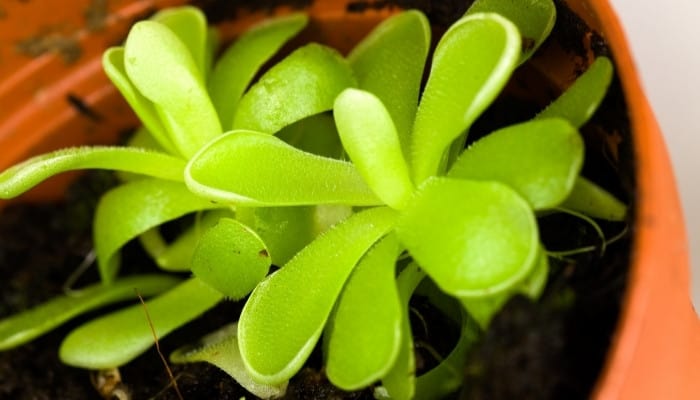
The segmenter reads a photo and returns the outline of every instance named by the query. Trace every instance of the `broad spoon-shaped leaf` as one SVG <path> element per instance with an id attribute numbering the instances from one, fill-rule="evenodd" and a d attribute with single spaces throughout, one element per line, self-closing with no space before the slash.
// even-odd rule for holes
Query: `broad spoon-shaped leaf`
<path id="1" fill-rule="evenodd" d="M 72 366 L 89 369 L 100 369 L 115 368 L 131 361 L 154 344 L 154 333 L 151 329 L 146 316 L 147 311 L 158 339 L 199 316 L 222 300 L 223 296 L 218 292 L 196 278 L 191 278 L 168 291 L 148 301 L 146 309 L 140 303 L 91 321 L 75 329 L 65 338 L 60 347 L 59 356 L 62 362 Z"/>
<path id="2" fill-rule="evenodd" d="M 125 45 L 125 67 L 129 77 L 133 83 L 144 96 L 154 102 L 160 117 L 170 132 L 172 142 L 184 156 L 190 157 L 205 143 L 222 132 L 218 117 L 209 97 L 200 71 L 188 49 L 176 35 L 164 25 L 153 21 L 140 21 L 132 27 Z"/>
<path id="3" fill-rule="evenodd" d="M 251 375 L 260 382 L 270 384 L 282 383 L 299 371 L 318 340 L 335 302 L 352 270 L 366 251 L 392 228 L 396 219 L 396 213 L 388 207 L 368 209 L 355 214 L 323 234 L 299 253 L 288 263 L 261 283 L 252 293 L 242 312 L 239 324 L 239 342 L 243 359 Z"/>
<path id="4" fill-rule="evenodd" d="M 348 63 L 336 50 L 316 44 L 310 44 L 298 49 L 266 72 L 241 99 L 234 117 L 233 129 L 247 129 L 272 134 L 286 126 L 309 116 L 330 110 L 337 95 L 347 87 L 355 86 L 355 79 Z"/>
<path id="5" fill-rule="evenodd" d="M 416 113 L 419 92 L 425 63 L 430 45 L 430 25 L 425 15 L 414 9 L 395 15 L 383 21 L 350 52 L 348 59 L 358 79 L 358 87 L 377 96 L 386 107 L 396 127 L 404 154 L 409 155 L 409 137 Z"/>
<path id="6" fill-rule="evenodd" d="M 356 267 L 345 286 L 331 321 L 332 325 L 327 332 L 329 336 L 326 369 L 329 380 L 335 385 L 344 390 L 356 390 L 367 386 L 383 377 L 392 367 L 399 353 L 401 341 L 402 307 L 396 285 L 395 266 L 399 250 L 396 235 L 390 234 L 368 251 Z"/>
<path id="7" fill-rule="evenodd" d="M 401 216 L 397 229 L 400 240 L 416 261 L 444 292 L 459 297 L 468 297 L 489 295 L 509 289 L 528 275 L 536 263 L 539 246 L 537 225 L 534 214 L 528 203 L 513 190 L 501 183 L 488 181 L 471 181 L 447 178 L 431 178 L 422 185 L 413 201 Z"/>
<path id="8" fill-rule="evenodd" d="M 233 131 L 212 141 L 190 161 L 185 172 L 185 178 L 187 185 L 191 191 L 206 198 L 248 206 L 282 206 L 328 204 L 377 205 L 382 204 L 367 186 L 358 172 L 352 164 L 339 160 L 322 157 L 301 151 L 287 144 L 275 136 L 249 131 Z"/>
<path id="9" fill-rule="evenodd" d="M 399 209 L 404 208 L 413 191 L 409 171 L 401 147 L 396 129 L 389 114 L 380 99 L 368 92 L 355 89 L 345 89 L 336 100 L 334 110 L 334 115 L 339 134 L 344 148 L 364 179 L 382 201 L 394 208 Z"/>
<path id="10" fill-rule="evenodd" d="M 207 41 L 208 39 L 207 22 L 204 13 L 198 8 L 191 6 L 180 6 L 160 11 L 151 17 L 151 20 L 161 23 L 168 27 L 180 40 L 187 48 L 198 68 L 202 80 L 206 74 Z"/>
<path id="11" fill-rule="evenodd" d="M 194 275 L 232 300 L 239 300 L 251 292 L 258 283 L 266 276 L 271 264 L 267 249 L 257 234 L 244 225 L 232 218 L 221 218 L 216 225 L 203 234 L 194 252 L 192 259 L 192 271 Z"/>
<path id="12" fill-rule="evenodd" d="M 431 72 L 419 106 L 413 131 L 411 153 L 414 182 L 417 186 L 428 177 L 437 174 L 446 149 L 452 141 L 469 128 L 472 123 L 495 98 L 507 81 L 516 65 L 520 52 L 520 36 L 516 27 L 506 19 L 496 14 L 475 14 L 463 18 L 451 27 L 440 41 L 435 51 Z"/>
<path id="13" fill-rule="evenodd" d="M 247 31 L 230 46 L 221 56 L 215 65 L 208 86 L 212 101 L 217 110 L 224 130 L 232 129 L 233 125 L 233 117 L 241 97 L 258 71 L 282 46 L 286 42 L 300 31 L 307 24 L 308 18 L 305 14 L 294 14 L 270 20 L 254 27 Z"/>
<path id="14" fill-rule="evenodd" d="M 560 204 L 570 193 L 583 163 L 584 149 L 583 141 L 575 128 L 564 119 L 543 119 L 510 126 L 492 133 L 481 139 L 465 150 L 449 171 L 448 176 L 462 179 L 491 180 L 507 184 L 521 195 L 537 210 L 552 208 Z"/>

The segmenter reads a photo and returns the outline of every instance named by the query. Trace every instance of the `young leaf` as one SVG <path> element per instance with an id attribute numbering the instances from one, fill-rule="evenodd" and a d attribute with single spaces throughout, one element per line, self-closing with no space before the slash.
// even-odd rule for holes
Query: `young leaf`
<path id="1" fill-rule="evenodd" d="M 380 100 L 371 93 L 355 89 L 346 89 L 336 99 L 334 109 L 334 115 L 339 134 L 344 148 L 364 179 L 381 200 L 395 209 L 401 209 L 405 206 L 413 191 L 413 187 L 395 127 L 388 112 Z"/>
<path id="2" fill-rule="evenodd" d="M 627 206 L 605 190 L 589 180 L 582 177 L 578 177 L 569 196 L 561 205 L 562 208 L 580 212 L 589 216 L 596 218 L 613 221 L 624 221 L 627 215 Z"/>
<path id="3" fill-rule="evenodd" d="M 118 255 L 119 249 L 129 241 L 152 228 L 165 222 L 195 211 L 210 209 L 220 207 L 190 193 L 183 184 L 154 179 L 144 179 L 126 183 L 107 192 L 100 200 L 95 214 L 94 225 L 94 241 L 100 275 L 103 281 L 107 283 L 112 282 L 117 273 L 119 264 Z"/>
<path id="4" fill-rule="evenodd" d="M 424 272 L 420 270 L 416 263 L 412 262 L 400 273 L 397 279 L 397 286 L 402 308 L 401 337 L 401 341 L 399 353 L 393 366 L 382 379 L 382 386 L 379 390 L 388 394 L 385 398 L 399 400 L 409 400 L 414 398 L 416 381 L 415 372 L 415 363 L 414 348 L 409 315 L 409 302 L 413 293 L 425 276 Z M 385 396 L 375 396 L 382 399 Z"/>
<path id="5" fill-rule="evenodd" d="M 249 228 L 232 218 L 221 218 L 219 222 L 202 235 L 192 257 L 192 271 L 195 276 L 220 292 L 229 299 L 239 300 L 249 294 L 260 281 L 266 276 L 271 264 L 267 249 L 259 237 Z"/>
<path id="6" fill-rule="evenodd" d="M 298 49 L 266 72 L 241 99 L 235 114 L 233 125 L 234 129 L 247 129 L 272 134 L 286 126 L 309 116 L 330 110 L 337 95 L 347 87 L 355 86 L 355 79 L 351 69 L 346 60 L 333 49 L 316 44 L 310 44 Z"/>
<path id="7" fill-rule="evenodd" d="M 416 261 L 444 292 L 459 297 L 478 297 L 497 293 L 509 289 L 528 275 L 536 263 L 539 245 L 536 221 L 532 210 L 524 199 L 506 185 L 496 182 L 471 181 L 446 178 L 431 178 L 420 187 L 416 196 L 400 218 L 397 229 L 401 241 Z"/>
<path id="8" fill-rule="evenodd" d="M 262 133 L 241 130 L 228 133 L 212 141 L 190 160 L 185 172 L 185 180 L 191 192 L 213 200 L 235 203 L 246 206 L 279 206 L 329 204 L 375 205 L 382 204 L 367 186 L 354 166 L 347 162 L 318 156 L 298 150 L 274 136 Z"/>
<path id="9" fill-rule="evenodd" d="M 169 130 L 173 143 L 184 156 L 190 157 L 206 142 L 222 132 L 218 117 L 207 92 L 199 69 L 184 43 L 168 28 L 162 24 L 152 21 L 139 21 L 131 29 L 125 44 L 125 68 L 130 79 L 142 94 L 156 104 L 156 110 L 162 121 Z"/>
<path id="10" fill-rule="evenodd" d="M 404 155 L 409 156 L 409 137 L 415 116 L 423 72 L 430 44 L 430 24 L 420 11 L 410 10 L 395 15 L 383 21 L 352 50 L 348 59 L 358 79 L 358 87 L 377 96 L 386 107 L 395 125 Z"/>
<path id="11" fill-rule="evenodd" d="M 178 349 L 169 356 L 172 363 L 207 362 L 216 366 L 228 374 L 249 392 L 262 399 L 278 398 L 284 396 L 287 386 L 287 381 L 277 385 L 260 384 L 253 379 L 245 368 L 240 353 L 237 334 L 238 323 L 227 325 L 212 333 L 207 335 L 199 340 L 196 347 L 188 346 Z"/>
<path id="12" fill-rule="evenodd" d="M 146 310 L 142 304 L 137 304 L 93 320 L 75 329 L 65 338 L 60 347 L 59 356 L 62 362 L 71 366 L 89 369 L 102 369 L 113 368 L 126 364 L 141 354 L 154 344 L 154 338 L 146 314 L 147 310 L 157 338 L 162 338 L 177 328 L 196 318 L 222 300 L 221 294 L 196 278 L 191 278 L 166 292 L 148 301 Z"/>
<path id="13" fill-rule="evenodd" d="M 159 11 L 150 19 L 163 24 L 169 28 L 180 40 L 187 48 L 200 73 L 200 76 L 203 80 L 206 73 L 207 39 L 208 34 L 206 18 L 202 11 L 195 7 L 191 6 L 180 6 Z"/>
<path id="14" fill-rule="evenodd" d="M 536 116 L 537 119 L 546 118 L 563 118 L 568 120 L 573 125 L 578 128 L 587 122 L 597 109 L 600 104 L 603 100 L 612 79 L 613 69 L 611 61 L 605 57 L 598 57 L 588 68 L 567 90 Z"/>
<path id="15" fill-rule="evenodd" d="M 111 285 L 96 284 L 84 288 L 74 294 L 58 296 L 36 307 L 0 320 L 0 350 L 5 350 L 22 345 L 44 334 L 76 316 L 110 304 L 135 298 L 134 289 L 138 289 L 141 295 L 147 297 L 160 293 L 172 287 L 179 281 L 175 277 L 163 275 L 141 275 L 127 277 L 117 280 Z"/>
<path id="16" fill-rule="evenodd" d="M 130 106 L 153 137 L 161 147 L 171 154 L 178 154 L 177 149 L 170 138 L 166 128 L 163 124 L 152 101 L 142 95 L 128 77 L 124 63 L 124 48 L 120 46 L 110 48 L 103 53 L 102 62 L 103 69 L 108 77 L 117 88 Z"/>
<path id="17" fill-rule="evenodd" d="M 451 27 L 440 41 L 435 51 L 429 79 L 419 105 L 413 130 L 411 149 L 414 182 L 417 186 L 428 177 L 437 173 L 444 153 L 449 144 L 468 128 L 476 118 L 495 98 L 507 81 L 516 65 L 521 46 L 517 28 L 509 21 L 495 14 L 475 14 L 463 18 Z"/>
<path id="18" fill-rule="evenodd" d="M 510 126 L 492 133 L 481 139 L 465 150 L 452 167 L 447 175 L 454 178 L 497 181 L 508 185 L 526 199 L 535 210 L 552 208 L 561 203 L 571 192 L 583 162 L 584 152 L 584 144 L 577 130 L 564 119 L 542 119 Z"/>
<path id="19" fill-rule="evenodd" d="M 308 18 L 305 14 L 292 14 L 263 22 L 247 31 L 232 44 L 221 56 L 215 65 L 208 86 L 212 101 L 219 115 L 222 126 L 227 130 L 233 128 L 233 117 L 241 96 L 264 63 L 268 61 L 287 41 L 298 33 L 307 24 Z"/>
<path id="20" fill-rule="evenodd" d="M 522 53 L 520 57 L 519 64 L 521 64 L 531 57 L 548 36 L 554 26 L 556 18 L 556 9 L 553 0 L 475 0 L 468 10 L 467 15 L 478 13 L 490 12 L 499 14 L 514 23 L 519 29 L 522 39 Z"/>
<path id="21" fill-rule="evenodd" d="M 257 286 L 244 307 L 239 322 L 239 343 L 243 360 L 254 379 L 262 383 L 277 384 L 289 379 L 300 369 L 315 345 L 331 312 L 332 308 L 348 277 L 359 260 L 368 249 L 391 229 L 396 219 L 396 213 L 389 208 L 383 207 L 358 212 L 320 236 L 296 255 L 292 260 Z"/>
<path id="22" fill-rule="evenodd" d="M 0 173 L 0 198 L 5 199 L 16 197 L 54 175 L 68 171 L 84 169 L 103 169 L 123 171 L 146 175 L 167 180 L 178 181 L 183 181 L 185 161 L 159 152 L 133 148 L 96 146 L 64 149 L 33 157 Z"/>
<path id="23" fill-rule="evenodd" d="M 393 365 L 399 353 L 401 341 L 402 308 L 395 282 L 395 265 L 399 250 L 398 242 L 395 235 L 390 234 L 372 248 L 360 261 L 348 280 L 337 303 L 337 307 L 331 320 L 333 325 L 329 328 L 330 337 L 328 343 L 326 370 L 329 380 L 336 386 L 344 390 L 356 390 L 367 386 L 383 377 Z"/>

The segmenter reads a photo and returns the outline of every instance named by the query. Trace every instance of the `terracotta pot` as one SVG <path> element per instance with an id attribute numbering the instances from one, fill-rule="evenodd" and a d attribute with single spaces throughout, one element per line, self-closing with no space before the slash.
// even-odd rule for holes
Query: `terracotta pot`
<path id="1" fill-rule="evenodd" d="M 689 291 L 689 262 L 684 227 L 672 171 L 659 128 L 643 93 L 621 25 L 607 0 L 570 0 L 569 4 L 609 45 L 623 89 L 631 128 L 636 195 L 633 226 L 633 250 L 627 290 L 619 324 L 604 370 L 595 390 L 597 399 L 700 399 L 700 324 L 691 306 Z M 100 58 L 104 49 L 123 40 L 131 23 L 147 16 L 158 8 L 185 3 L 185 0 L 109 1 L 75 0 L 70 8 L 33 1 L 4 3 L 0 8 L 0 36 L 3 40 L 0 52 L 0 115 L 0 170 L 35 154 L 70 145 L 114 142 L 120 133 L 135 126 L 136 120 L 101 71 Z M 310 6 L 310 12 L 324 18 L 314 18 L 305 33 L 345 51 L 392 10 L 370 8 L 363 13 L 346 14 L 347 1 L 317 1 Z M 566 63 L 562 68 L 535 60 L 534 66 L 555 83 L 564 84 L 571 80 L 571 60 L 560 53 L 553 58 Z M 219 24 L 225 37 L 231 37 L 266 15 L 265 9 L 257 12 L 238 12 L 235 20 Z M 50 199 L 59 196 L 66 182 L 66 177 L 46 184 L 26 195 L 25 200 Z M 588 36 L 583 42 L 590 48 L 595 44 Z M 206 6 L 217 2 L 200 1 Z"/>

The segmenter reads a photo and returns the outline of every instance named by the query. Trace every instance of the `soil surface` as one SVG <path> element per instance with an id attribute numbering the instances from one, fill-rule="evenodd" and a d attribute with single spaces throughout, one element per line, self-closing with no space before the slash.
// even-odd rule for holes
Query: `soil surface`
<path id="1" fill-rule="evenodd" d="M 452 397 L 463 399 L 588 399 L 602 367 L 617 321 L 626 283 L 630 246 L 628 238 L 608 247 L 604 255 L 597 251 L 560 259 L 553 259 L 549 283 L 542 298 L 536 304 L 522 297 L 513 298 L 494 319 L 490 328 L 472 352 L 464 369 L 465 383 L 463 390 Z M 91 173 L 74 185 L 63 203 L 44 205 L 17 205 L 0 211 L 0 318 L 42 302 L 61 292 L 65 281 L 92 249 L 90 223 L 97 197 L 115 182 L 107 173 Z M 29 344 L 0 354 L 0 399 L 97 399 L 101 397 L 93 386 L 88 372 L 62 365 L 57 356 L 58 346 L 68 331 L 97 314 L 91 314 L 80 318 Z M 633 160 L 624 101 L 616 81 L 603 106 L 583 132 L 587 145 L 587 158 L 583 173 L 630 203 L 634 201 Z M 184 399 L 227 399 L 252 398 L 227 375 L 214 367 L 202 363 L 183 366 L 170 365 Z M 178 399 L 155 349 L 120 370 L 123 383 L 133 399 Z M 424 350 L 430 348 L 445 356 L 455 339 L 456 328 L 421 298 L 414 301 L 416 336 L 418 365 L 427 368 L 434 364 L 434 354 Z M 371 390 L 358 393 L 345 393 L 330 386 L 322 373 L 320 353 L 316 351 L 305 369 L 291 382 L 288 394 L 289 399 L 372 399 Z M 561 249 L 598 244 L 599 240 L 590 226 L 571 217 L 552 216 L 540 219 L 543 241 L 548 249 Z M 353 1 L 348 11 L 362 13 L 365 9 L 397 6 L 419 8 L 425 11 L 437 30 L 448 26 L 467 8 L 463 1 L 396 0 L 392 1 Z M 161 340 L 161 349 L 166 354 L 237 318 L 241 303 L 224 302 L 197 321 Z M 518 94 L 506 94 L 473 126 L 472 140 L 495 128 L 529 118 L 542 105 L 524 101 Z M 575 56 L 584 57 L 585 50 L 578 39 L 583 34 L 592 35 L 595 54 L 608 54 L 604 42 L 557 1 L 560 18 L 547 45 L 562 45 Z M 124 257 L 124 273 L 155 270 L 137 245 L 128 245 Z M 212 15 L 227 19 L 234 14 L 226 2 L 201 0 L 201 5 Z M 283 1 L 266 0 L 246 3 L 253 7 L 270 9 Z M 602 224 L 609 237 L 624 229 L 624 224 Z M 97 281 L 95 268 L 86 273 L 78 284 Z M 520 70 L 514 81 L 531 79 L 526 66 Z M 306 5 L 309 1 L 291 1 L 297 8 Z M 429 330 L 423 329 L 426 315 L 430 318 Z"/>

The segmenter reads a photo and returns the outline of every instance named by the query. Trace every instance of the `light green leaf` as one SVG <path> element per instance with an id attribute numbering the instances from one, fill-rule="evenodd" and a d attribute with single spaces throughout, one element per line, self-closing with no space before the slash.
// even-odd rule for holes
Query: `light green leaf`
<path id="1" fill-rule="evenodd" d="M 139 91 L 156 105 L 156 111 L 170 134 L 170 138 L 180 153 L 187 157 L 191 156 L 205 143 L 222 132 L 218 117 L 206 90 L 199 68 L 183 42 L 168 28 L 162 24 L 152 21 L 139 21 L 132 27 L 126 41 L 125 50 L 125 66 L 128 76 Z"/>
<path id="2" fill-rule="evenodd" d="M 247 371 L 241 357 L 237 338 L 238 323 L 227 325 L 212 333 L 207 335 L 199 340 L 196 347 L 188 346 L 178 349 L 169 356 L 172 363 L 207 362 L 216 366 L 228 374 L 248 391 L 259 398 L 266 399 L 283 397 L 287 387 L 286 381 L 278 385 L 267 385 L 256 382 Z"/>
<path id="3" fill-rule="evenodd" d="M 94 241 L 100 275 L 103 281 L 107 283 L 112 282 L 117 273 L 119 265 L 118 251 L 126 243 L 152 228 L 170 220 L 180 217 L 191 212 L 220 207 L 189 192 L 183 184 L 154 179 L 145 179 L 130 182 L 112 189 L 101 198 L 96 211 L 94 222 Z"/>
<path id="4" fill-rule="evenodd" d="M 321 113 L 303 119 L 285 127 L 274 135 L 300 150 L 325 157 L 340 159 L 344 157 L 345 153 L 337 131 L 333 116 L 329 113 Z"/>
<path id="5" fill-rule="evenodd" d="M 584 142 L 575 128 L 564 119 L 542 119 L 509 126 L 492 133 L 481 139 L 465 150 L 452 167 L 447 175 L 454 178 L 497 181 L 508 185 L 526 199 L 535 210 L 552 208 L 558 205 L 568 196 L 572 189 L 582 166 L 584 155 Z"/>
<path id="6" fill-rule="evenodd" d="M 349 156 L 366 182 L 383 202 L 396 209 L 404 208 L 414 189 L 409 174 L 408 167 L 404 158 L 398 136 L 390 115 L 379 99 L 371 93 L 355 89 L 345 89 L 336 100 L 334 110 L 334 115 L 339 134 L 344 147 Z"/>
<path id="7" fill-rule="evenodd" d="M 402 307 L 395 281 L 395 265 L 399 250 L 398 242 L 395 235 L 390 234 L 368 251 L 360 261 L 348 280 L 338 301 L 329 330 L 330 335 L 327 354 L 326 373 L 331 382 L 343 390 L 357 390 L 367 386 L 383 377 L 393 366 L 400 350 L 401 340 Z"/>
<path id="8" fill-rule="evenodd" d="M 569 120 L 571 124 L 578 128 L 584 125 L 591 117 L 595 112 L 604 98 L 613 76 L 613 67 L 611 61 L 605 57 L 598 57 L 588 68 L 567 90 L 535 117 L 538 118 L 551 118 L 555 117 L 562 118 Z"/>
<path id="9" fill-rule="evenodd" d="M 413 336 L 411 329 L 409 313 L 409 302 L 413 293 L 425 276 L 424 272 L 420 270 L 416 263 L 412 262 L 400 273 L 397 279 L 397 286 L 400 298 L 402 308 L 401 341 L 399 354 L 394 364 L 387 374 L 383 377 L 382 382 L 383 386 L 375 390 L 375 397 L 399 400 L 409 400 L 414 398 L 416 388 L 415 363 Z"/>
<path id="10" fill-rule="evenodd" d="M 0 173 L 0 198 L 6 199 L 16 197 L 54 175 L 68 171 L 86 169 L 103 169 L 123 171 L 147 175 L 158 178 L 175 181 L 183 181 L 185 161 L 159 152 L 133 148 L 97 146 L 65 149 L 33 157 Z"/>
<path id="11" fill-rule="evenodd" d="M 286 126 L 309 116 L 330 110 L 337 95 L 347 87 L 355 86 L 355 79 L 348 63 L 336 50 L 316 44 L 310 44 L 298 49 L 266 72 L 240 100 L 234 117 L 233 128 L 238 129 L 247 129 L 272 134 Z"/>
<path id="12" fill-rule="evenodd" d="M 122 278 L 109 285 L 97 284 L 89 286 L 69 295 L 63 295 L 55 297 L 45 303 L 25 311 L 0 320 L 0 350 L 5 350 L 22 345 L 38 337 L 59 326 L 70 319 L 87 312 L 113 303 L 136 298 L 135 291 L 136 288 L 142 296 L 148 297 L 164 291 L 175 285 L 179 281 L 174 277 L 162 275 L 140 275 Z"/>
<path id="13" fill-rule="evenodd" d="M 556 8 L 552 0 L 475 0 L 468 10 L 467 15 L 478 13 L 491 12 L 499 14 L 514 23 L 518 28 L 522 38 L 522 52 L 519 62 L 521 64 L 531 57 L 548 36 L 554 26 L 556 18 Z"/>
<path id="14" fill-rule="evenodd" d="M 569 196 L 560 207 L 579 212 L 595 218 L 613 221 L 624 221 L 627 215 L 628 207 L 604 189 L 587 179 L 580 176 L 576 181 L 573 189 Z"/>
<path id="15" fill-rule="evenodd" d="M 159 340 L 177 328 L 196 318 L 222 300 L 221 294 L 196 278 L 191 278 L 166 292 L 146 302 L 146 310 L 141 303 L 103 316 L 78 327 L 65 338 L 59 349 L 59 356 L 62 362 L 71 366 L 89 369 L 105 369 L 118 367 L 131 361 L 149 348 L 154 344 L 154 335 L 146 316 L 147 311 L 156 336 Z"/>
<path id="16" fill-rule="evenodd" d="M 508 290 L 527 276 L 536 264 L 539 245 L 537 225 L 534 214 L 526 201 L 510 188 L 500 183 L 462 180 L 447 178 L 431 178 L 420 187 L 413 201 L 401 216 L 397 229 L 401 241 L 416 261 L 444 292 L 459 297 L 480 297 Z"/>
<path id="17" fill-rule="evenodd" d="M 374 205 L 382 204 L 367 186 L 353 165 L 347 162 L 318 156 L 298 150 L 276 137 L 262 133 L 241 130 L 228 133 L 212 141 L 190 161 L 185 172 L 185 178 L 187 185 L 192 192 L 213 200 L 236 203 L 245 206 L 279 206 L 329 204 Z"/>
<path id="18" fill-rule="evenodd" d="M 152 16 L 151 20 L 164 24 L 167 27 L 174 33 L 187 48 L 200 72 L 200 76 L 203 80 L 206 73 L 207 40 L 208 32 L 206 18 L 202 11 L 195 7 L 191 6 L 181 6 L 162 10 Z"/>
<path id="19" fill-rule="evenodd" d="M 396 127 L 404 155 L 409 156 L 409 138 L 416 112 L 419 92 L 426 60 L 430 44 L 430 24 L 422 13 L 416 10 L 410 10 L 395 15 L 383 21 L 352 50 L 348 59 L 358 79 L 358 87 L 377 96 L 386 107 Z"/>
<path id="20" fill-rule="evenodd" d="M 209 91 L 213 102 L 219 115 L 222 126 L 227 130 L 233 128 L 233 119 L 236 108 L 242 95 L 260 69 L 285 43 L 299 32 L 307 24 L 308 18 L 305 14 L 294 14 L 268 20 L 251 28 L 241 36 L 224 52 L 216 63 L 208 85 Z"/>
<path id="21" fill-rule="evenodd" d="M 471 124 L 496 97 L 511 75 L 520 54 L 520 36 L 516 27 L 506 19 L 495 14 L 475 14 L 463 18 L 453 25 L 441 39 L 435 51 L 429 78 L 418 109 L 413 132 L 411 151 L 414 182 L 417 186 L 428 177 L 437 173 L 445 152 L 451 142 L 468 129 Z"/>
<path id="22" fill-rule="evenodd" d="M 104 52 L 102 60 L 103 69 L 108 77 L 117 88 L 152 136 L 160 146 L 171 154 L 178 154 L 177 149 L 170 138 L 166 128 L 161 121 L 157 111 L 152 101 L 142 95 L 131 81 L 127 74 L 124 62 L 124 48 L 120 46 L 110 48 Z"/>
<path id="23" fill-rule="evenodd" d="M 266 276 L 271 264 L 271 260 L 266 247 L 258 235 L 249 228 L 232 218 L 221 218 L 219 222 L 202 235 L 192 257 L 192 271 L 195 276 L 220 292 L 229 299 L 239 300 L 249 294 L 260 281 Z"/>
<path id="24" fill-rule="evenodd" d="M 299 371 L 318 340 L 335 302 L 354 267 L 367 250 L 391 229 L 396 219 L 396 213 L 387 207 L 366 210 L 353 215 L 320 236 L 300 252 L 286 265 L 263 281 L 252 293 L 242 312 L 239 323 L 239 343 L 243 359 L 251 375 L 260 383 L 275 384 L 283 382 Z"/>

